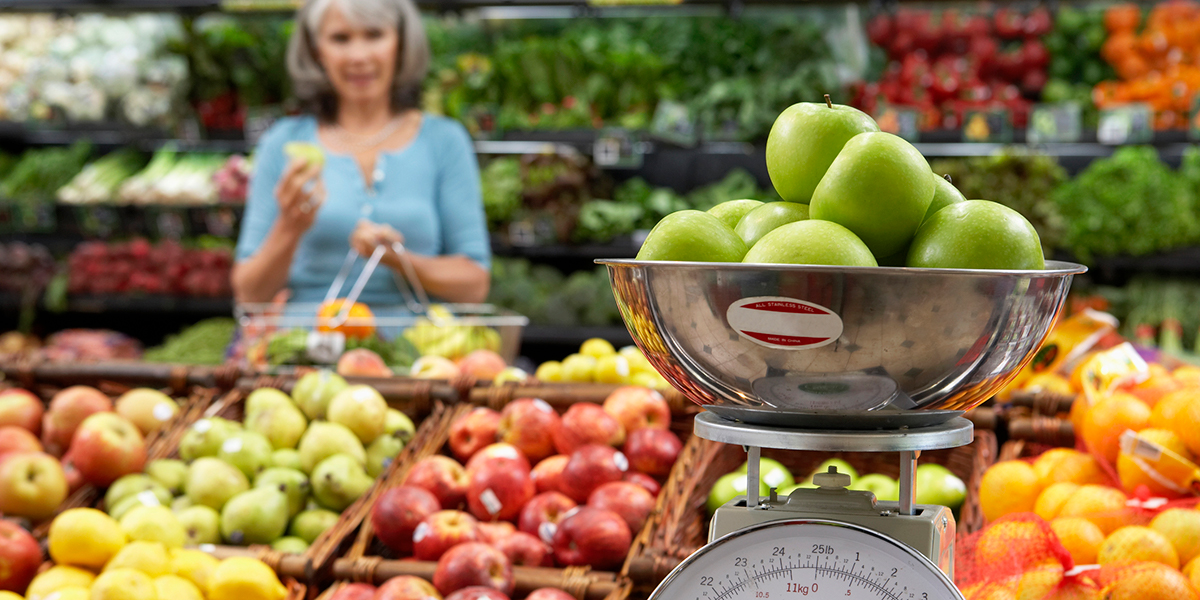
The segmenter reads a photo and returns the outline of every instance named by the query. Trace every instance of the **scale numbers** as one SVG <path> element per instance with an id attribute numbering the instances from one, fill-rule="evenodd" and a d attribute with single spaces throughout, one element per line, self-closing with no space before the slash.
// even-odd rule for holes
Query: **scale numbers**
<path id="1" fill-rule="evenodd" d="M 683 562 L 651 595 L 650 600 L 781 600 L 818 599 L 961 600 L 962 596 L 936 565 L 907 546 L 880 534 L 854 525 L 823 520 L 790 520 L 766 523 L 735 532 L 712 542 Z"/>

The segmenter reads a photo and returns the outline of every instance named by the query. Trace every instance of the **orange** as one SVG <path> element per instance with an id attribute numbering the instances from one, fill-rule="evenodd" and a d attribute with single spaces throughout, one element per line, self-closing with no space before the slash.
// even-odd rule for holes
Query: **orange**
<path id="1" fill-rule="evenodd" d="M 1185 365 L 1176 368 L 1171 374 L 1174 378 L 1184 384 L 1196 388 L 1200 388 L 1200 366 L 1189 365 Z"/>
<path id="2" fill-rule="evenodd" d="M 1156 472 L 1152 472 L 1153 466 L 1140 461 L 1122 452 L 1119 456 L 1117 462 L 1117 469 L 1122 488 L 1129 494 L 1134 494 L 1139 485 L 1144 485 L 1156 496 L 1174 499 L 1182 496 L 1183 494 L 1163 484 Z M 1138 432 L 1139 436 L 1181 456 L 1190 459 L 1190 454 L 1180 439 L 1173 432 L 1163 429 L 1148 428 Z"/>
<path id="3" fill-rule="evenodd" d="M 1017 600 L 1014 590 L 1016 586 L 1015 582 L 1011 581 L 1003 581 L 999 582 L 984 582 L 967 588 L 963 591 L 965 600 Z"/>
<path id="4" fill-rule="evenodd" d="M 1129 526 L 1118 529 L 1108 536 L 1098 551 L 1097 560 L 1099 564 L 1111 564 L 1127 562 L 1149 561 L 1162 563 L 1174 569 L 1179 569 L 1179 557 L 1170 541 L 1160 533 L 1148 527 L 1140 526 Z"/>
<path id="5" fill-rule="evenodd" d="M 1047 451 L 1040 455 L 1033 463 L 1033 467 L 1038 476 L 1042 486 L 1047 487 L 1054 483 L 1061 482 L 1070 482 L 1078 484 L 1105 484 L 1108 480 L 1101 467 L 1094 457 L 1086 453 L 1067 448 L 1056 448 Z"/>
<path id="6" fill-rule="evenodd" d="M 1200 556 L 1189 561 L 1182 571 L 1196 589 L 1200 591 Z"/>
<path id="7" fill-rule="evenodd" d="M 988 570 L 995 575 L 999 575 L 1022 572 L 1044 563 L 1054 556 L 1051 542 L 1052 532 L 1039 520 L 1023 520 L 1019 519 L 992 524 L 982 533 L 976 543 L 974 554 L 975 563 L 979 568 Z"/>
<path id="8" fill-rule="evenodd" d="M 1122 573 L 1111 578 L 1111 582 L 1104 588 L 1102 597 L 1106 600 L 1199 600 L 1196 591 L 1187 579 L 1177 570 L 1155 563 L 1140 563 L 1133 565 L 1128 565 L 1115 567 Z"/>
<path id="9" fill-rule="evenodd" d="M 1024 512 L 1031 512 L 1041 491 L 1039 480 L 1032 466 L 1022 461 L 1003 461 L 992 466 L 985 473 L 982 479 L 980 489 L 980 502 L 985 518 L 990 521 L 1011 513 Z"/>
<path id="10" fill-rule="evenodd" d="M 1118 392 L 1098 402 L 1088 411 L 1083 420 L 1082 437 L 1090 451 L 1095 455 L 1111 463 L 1116 461 L 1119 450 L 1119 435 L 1129 429 L 1138 431 L 1146 427 L 1152 410 L 1142 401 L 1131 395 Z"/>
<path id="11" fill-rule="evenodd" d="M 1150 523 L 1150 528 L 1161 534 L 1171 542 L 1178 554 L 1180 564 L 1188 564 L 1194 562 L 1195 558 L 1200 557 L 1200 510 L 1179 508 L 1173 508 L 1165 511 L 1156 516 Z"/>
<path id="12" fill-rule="evenodd" d="M 317 330 L 323 332 L 341 331 L 347 338 L 355 338 L 362 339 L 371 337 L 375 333 L 374 318 L 370 309 L 364 304 L 356 302 L 351 305 L 345 322 L 341 322 L 335 326 L 330 321 L 341 313 L 345 299 L 336 299 L 322 304 L 318 310 L 318 321 Z"/>
<path id="13" fill-rule="evenodd" d="M 1200 401 L 1200 387 L 1196 388 L 1186 388 L 1164 396 L 1153 408 L 1149 422 L 1149 427 L 1174 430 L 1178 423 L 1179 418 L 1190 403 Z"/>
<path id="14" fill-rule="evenodd" d="M 1166 368 L 1156 363 L 1149 363 L 1150 377 L 1128 390 L 1132 394 L 1145 402 L 1152 407 L 1163 397 L 1182 388 L 1182 384 L 1173 378 Z"/>
<path id="15" fill-rule="evenodd" d="M 1076 517 L 1069 518 L 1056 518 L 1050 522 L 1050 526 L 1061 542 L 1071 555 L 1076 565 L 1082 565 L 1095 564 L 1098 552 L 1105 539 L 1103 532 L 1093 523 L 1087 519 Z"/>
<path id="16" fill-rule="evenodd" d="M 1089 580 L 1081 578 L 1073 578 L 1065 582 L 1052 594 L 1043 600 L 1098 600 L 1100 592 L 1099 587 L 1093 582 Z"/>
<path id="17" fill-rule="evenodd" d="M 1090 402 L 1084 394 L 1078 394 L 1072 404 L 1068 418 L 1072 423 L 1075 432 L 1082 432 L 1083 428 L 1084 418 L 1091 406 Z"/>
<path id="18" fill-rule="evenodd" d="M 1079 489 L 1080 485 L 1070 482 L 1060 482 L 1051 485 L 1042 491 L 1035 503 L 1034 512 L 1043 519 L 1049 521 L 1057 517 L 1063 506 Z"/>
<path id="19" fill-rule="evenodd" d="M 1179 436 L 1193 455 L 1200 455 L 1200 400 L 1192 400 L 1181 411 L 1171 429 Z"/>
<path id="20" fill-rule="evenodd" d="M 1083 517 L 1094 523 L 1107 535 L 1125 525 L 1130 517 L 1130 510 L 1126 505 L 1127 497 L 1121 490 L 1111 487 L 1095 485 L 1084 485 L 1067 501 L 1059 512 L 1058 517 Z"/>
<path id="21" fill-rule="evenodd" d="M 1065 570 L 1062 564 L 1056 560 L 1051 560 L 1026 570 L 1019 579 L 1016 596 L 1018 600 L 1042 600 L 1059 587 L 1063 580 Z"/>

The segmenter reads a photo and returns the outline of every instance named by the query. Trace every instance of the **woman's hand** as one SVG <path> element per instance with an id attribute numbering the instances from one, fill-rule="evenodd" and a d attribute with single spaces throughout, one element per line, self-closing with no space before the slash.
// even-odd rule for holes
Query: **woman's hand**
<path id="1" fill-rule="evenodd" d="M 402 244 L 404 240 L 403 235 L 389 225 L 374 223 L 365 219 L 359 221 L 349 240 L 350 246 L 364 258 L 370 258 L 378 246 L 383 245 L 387 249 L 383 259 L 384 264 L 397 264 L 398 257 L 394 253 L 392 246 L 397 242 Z"/>
<path id="2" fill-rule="evenodd" d="M 293 233 L 304 233 L 313 225 L 318 210 L 325 199 L 326 191 L 320 178 L 321 166 L 302 160 L 293 159 L 284 171 L 276 188 L 275 193 L 279 208 L 279 224 Z"/>

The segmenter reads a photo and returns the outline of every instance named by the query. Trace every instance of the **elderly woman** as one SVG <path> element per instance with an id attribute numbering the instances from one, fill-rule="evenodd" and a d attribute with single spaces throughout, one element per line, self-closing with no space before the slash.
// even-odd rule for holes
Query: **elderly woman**
<path id="1" fill-rule="evenodd" d="M 468 134 L 457 122 L 419 110 L 420 91 L 430 57 L 421 17 L 410 0 L 307 0 L 299 12 L 286 63 L 297 95 L 309 107 L 309 115 L 282 119 L 259 142 L 231 283 L 239 302 L 267 302 L 287 287 L 293 302 L 321 302 L 351 248 L 366 258 L 381 244 L 388 248 L 381 264 L 404 275 L 402 259 L 392 251 L 393 242 L 401 242 L 421 284 L 432 297 L 451 302 L 482 302 L 488 293 L 490 253 L 476 161 Z M 403 300 L 394 278 L 381 267 L 373 274 L 360 297 L 364 302 L 397 305 Z M 285 156 L 284 146 L 290 142 L 307 142 L 323 148 L 326 159 L 323 165 Z M 350 281 L 359 274 L 364 261 L 359 261 Z"/>

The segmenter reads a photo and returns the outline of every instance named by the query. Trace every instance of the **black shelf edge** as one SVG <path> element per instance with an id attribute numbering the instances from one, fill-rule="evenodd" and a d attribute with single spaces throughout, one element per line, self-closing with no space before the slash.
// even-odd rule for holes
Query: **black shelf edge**
<path id="1" fill-rule="evenodd" d="M 493 235 L 492 244 L 492 252 L 494 256 L 514 258 L 545 259 L 573 259 L 589 261 L 600 258 L 634 258 L 640 248 L 630 243 L 567 245 L 515 246 L 504 243 Z"/>
<path id="2" fill-rule="evenodd" d="M 632 338 L 626 328 L 622 326 L 590 327 L 531 325 L 524 328 L 522 335 L 522 344 L 553 345 L 571 345 L 578 346 L 587 339 L 596 338 L 606 339 L 618 347 L 633 344 Z"/>

